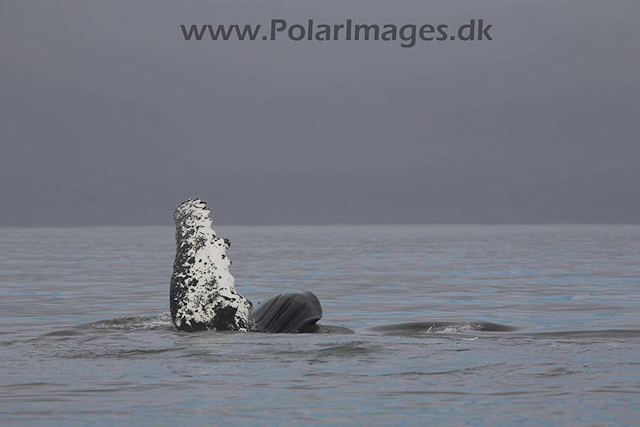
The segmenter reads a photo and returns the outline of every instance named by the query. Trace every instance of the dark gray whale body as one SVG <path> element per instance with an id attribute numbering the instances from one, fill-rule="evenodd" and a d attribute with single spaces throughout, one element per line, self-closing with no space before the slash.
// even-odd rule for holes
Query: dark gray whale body
<path id="1" fill-rule="evenodd" d="M 203 199 L 190 199 L 177 207 L 174 213 L 174 219 L 176 227 L 176 254 L 170 288 L 170 310 L 173 323 L 179 330 L 190 332 L 203 330 L 226 331 L 249 331 L 279 333 L 299 333 L 316 332 L 318 328 L 317 322 L 322 316 L 322 309 L 318 299 L 312 292 L 292 293 L 278 295 L 260 304 L 253 311 L 253 304 L 235 290 L 235 280 L 228 270 L 231 263 L 226 253 L 231 241 L 217 236 L 211 226 L 210 211 Z"/>
<path id="2" fill-rule="evenodd" d="M 322 309 L 318 299 L 312 292 L 307 291 L 300 293 L 290 293 L 275 296 L 259 304 L 252 312 L 250 316 L 252 326 L 252 330 L 263 332 L 278 333 L 293 333 L 297 332 L 304 333 L 316 332 L 319 328 L 317 322 L 322 316 Z"/>

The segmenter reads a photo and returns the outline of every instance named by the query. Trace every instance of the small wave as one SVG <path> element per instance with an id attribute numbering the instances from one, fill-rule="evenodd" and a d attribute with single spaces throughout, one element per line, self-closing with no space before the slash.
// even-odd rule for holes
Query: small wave
<path id="1" fill-rule="evenodd" d="M 58 337 L 62 338 L 71 337 L 81 336 L 82 334 L 81 332 L 74 330 L 58 330 L 60 331 L 55 331 L 43 334 L 39 337 L 51 337 L 55 338 Z"/>
<path id="2" fill-rule="evenodd" d="M 119 331 L 132 332 L 146 330 L 174 330 L 169 313 L 165 313 L 158 316 L 152 316 L 126 317 L 104 320 L 76 325 L 69 329 L 63 329 L 44 333 L 27 341 L 27 342 L 74 341 L 79 341 L 86 342 L 99 339 L 106 334 L 100 332 Z"/>
<path id="3" fill-rule="evenodd" d="M 382 347 L 377 345 L 373 345 L 365 341 L 354 341 L 352 342 L 337 344 L 329 344 L 321 345 L 322 349 L 318 350 L 315 354 L 316 358 L 321 360 L 325 358 L 331 358 L 335 357 L 346 358 L 365 356 L 378 352 Z"/>
<path id="4" fill-rule="evenodd" d="M 329 325 L 318 324 L 318 329 L 315 333 L 332 334 L 353 334 L 356 332 L 355 331 L 346 327 L 341 326 Z"/>
<path id="5" fill-rule="evenodd" d="M 84 329 L 89 329 L 122 330 L 128 331 L 141 330 L 175 330 L 171 318 L 170 313 L 164 313 L 157 316 L 147 317 L 141 316 L 125 317 L 103 320 L 82 325 L 79 326 Z M 346 327 L 331 325 L 318 324 L 318 330 L 314 333 L 331 334 L 352 334 L 356 332 Z"/>
<path id="6" fill-rule="evenodd" d="M 105 349 L 101 351 L 87 349 L 65 353 L 63 357 L 70 359 L 103 359 L 107 358 L 116 359 L 130 359 L 150 357 L 154 357 L 159 354 L 176 352 L 184 349 L 182 348 L 147 348 L 125 349 Z"/>
<path id="7" fill-rule="evenodd" d="M 125 330 L 129 331 L 134 330 L 146 330 L 169 329 L 174 327 L 169 313 L 164 313 L 160 315 L 148 317 L 137 316 L 133 317 L 125 317 L 98 321 L 83 325 L 80 326 L 87 329 L 92 329 Z"/>
<path id="8" fill-rule="evenodd" d="M 517 327 L 487 322 L 468 322 L 464 323 L 460 322 L 412 322 L 398 324 L 384 325 L 370 328 L 371 331 L 380 332 L 386 335 L 406 335 L 410 336 L 415 335 L 432 334 L 450 334 L 470 332 L 511 332 L 517 330 Z"/>
<path id="9" fill-rule="evenodd" d="M 561 377 L 565 376 L 578 375 L 584 372 L 580 370 L 573 370 L 563 367 L 556 367 L 554 368 L 542 373 L 532 374 L 533 377 L 542 378 L 550 378 Z"/>
<path id="10" fill-rule="evenodd" d="M 602 330 L 588 330 L 566 331 L 534 332 L 525 335 L 538 338 L 563 338 L 567 339 L 572 338 L 588 338 L 611 339 L 621 339 L 640 338 L 640 330 L 632 329 L 606 329 Z"/>
<path id="11" fill-rule="evenodd" d="M 488 322 L 413 322 L 378 326 L 367 329 L 385 335 L 412 336 L 428 336 L 434 334 L 459 334 L 493 332 L 505 333 L 512 332 L 501 336 L 507 336 L 515 338 L 524 337 L 544 339 L 640 339 L 640 329 L 612 329 L 590 330 L 548 331 L 525 331 L 518 327 Z"/>

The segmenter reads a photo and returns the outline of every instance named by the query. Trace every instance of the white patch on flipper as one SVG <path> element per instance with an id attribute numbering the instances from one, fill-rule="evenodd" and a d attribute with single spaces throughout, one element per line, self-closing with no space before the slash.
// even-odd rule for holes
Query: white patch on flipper
<path id="1" fill-rule="evenodd" d="M 252 305 L 245 297 L 236 292 L 234 278 L 229 271 L 231 262 L 226 254 L 229 245 L 228 240 L 217 237 L 211 226 L 210 210 L 202 199 L 190 199 L 176 208 L 175 213 L 177 252 L 171 284 L 171 312 L 174 323 L 180 330 L 197 330 L 202 329 L 247 331 L 249 324 L 249 315 Z M 234 313 L 232 318 L 229 313 Z"/>

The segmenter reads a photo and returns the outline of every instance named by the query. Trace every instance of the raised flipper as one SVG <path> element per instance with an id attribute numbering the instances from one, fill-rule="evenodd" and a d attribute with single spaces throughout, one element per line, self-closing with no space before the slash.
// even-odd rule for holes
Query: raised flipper
<path id="1" fill-rule="evenodd" d="M 280 294 L 260 303 L 250 314 L 251 329 L 258 332 L 279 333 L 307 333 L 316 332 L 318 328 L 317 322 L 322 318 L 322 309 L 319 300 L 312 292 L 306 291 L 300 293 L 294 293 Z"/>
<path id="2" fill-rule="evenodd" d="M 230 245 L 229 240 L 217 236 L 211 226 L 210 210 L 202 199 L 189 199 L 176 208 L 174 215 L 176 230 L 176 254 L 170 288 L 170 309 L 173 322 L 179 330 L 190 332 L 202 330 L 227 331 L 248 331 L 248 319 L 251 306 L 250 301 L 236 291 L 233 277 L 229 271 L 230 261 L 226 253 Z"/>

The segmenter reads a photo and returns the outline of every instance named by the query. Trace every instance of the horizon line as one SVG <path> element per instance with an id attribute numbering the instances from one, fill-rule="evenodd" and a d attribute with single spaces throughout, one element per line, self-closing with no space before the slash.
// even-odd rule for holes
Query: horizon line
<path id="1" fill-rule="evenodd" d="M 341 227 L 364 226 L 556 226 L 560 225 L 571 226 L 601 226 L 605 225 L 614 226 L 640 226 L 640 222 L 635 223 L 631 222 L 502 222 L 498 223 L 488 222 L 409 222 L 403 223 L 382 222 L 378 223 L 219 223 L 213 224 L 213 227 L 322 227 Z M 0 228 L 96 228 L 100 227 L 111 228 L 152 227 L 174 227 L 174 225 L 169 223 L 159 224 L 128 224 L 99 223 L 95 224 L 0 224 Z"/>

